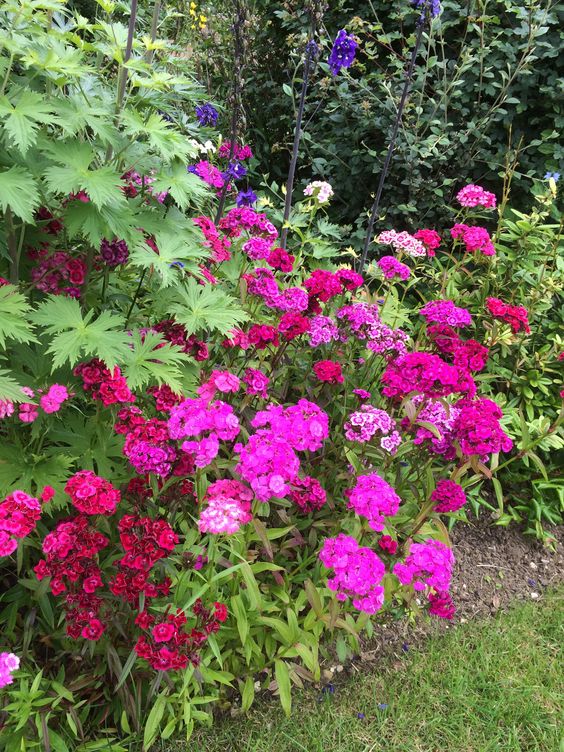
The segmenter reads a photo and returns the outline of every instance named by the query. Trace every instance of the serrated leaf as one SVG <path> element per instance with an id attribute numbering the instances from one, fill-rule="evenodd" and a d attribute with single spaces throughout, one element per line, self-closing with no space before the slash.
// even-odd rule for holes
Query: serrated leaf
<path id="1" fill-rule="evenodd" d="M 32 223 L 35 209 L 39 206 L 40 200 L 36 182 L 30 172 L 22 167 L 14 166 L 7 170 L 0 173 L 0 205 L 5 212 L 8 206 L 9 206 L 14 214 L 26 222 Z"/>
<path id="2" fill-rule="evenodd" d="M 12 141 L 21 153 L 25 155 L 30 147 L 35 143 L 37 134 L 40 124 L 50 122 L 52 108 L 43 98 L 41 94 L 30 90 L 24 90 L 17 99 L 6 96 L 0 98 L 0 118 L 4 118 L 3 126 Z"/>
<path id="3" fill-rule="evenodd" d="M 160 279 L 162 287 L 168 287 L 179 281 L 179 275 L 189 271 L 193 273 L 198 273 L 198 263 L 204 259 L 202 248 L 185 233 L 173 235 L 168 232 L 161 232 L 156 235 L 157 254 L 142 238 L 130 254 L 130 263 L 145 269 L 150 269 L 156 271 Z"/>
<path id="4" fill-rule="evenodd" d="M 140 112 L 127 108 L 121 115 L 125 133 L 136 138 L 146 138 L 153 150 L 166 160 L 178 159 L 186 161 L 189 151 L 184 136 L 180 133 L 157 113 L 152 113 L 146 121 Z"/>
<path id="5" fill-rule="evenodd" d="M 19 342 L 27 342 L 36 341 L 31 331 L 32 327 L 28 320 L 26 319 L 26 315 L 31 309 L 25 296 L 19 292 L 17 288 L 13 285 L 5 285 L 0 288 L 0 347 L 4 348 L 8 339 L 14 339 Z"/>
<path id="6" fill-rule="evenodd" d="M 130 388 L 134 390 L 151 383 L 166 384 L 177 393 L 181 393 L 183 389 L 181 366 L 186 363 L 190 363 L 192 359 L 177 346 L 167 342 L 159 335 L 148 331 L 143 337 L 138 330 L 131 337 L 131 348 L 123 362 L 123 370 Z"/>
<path id="7" fill-rule="evenodd" d="M 4 370 L 0 370 L 0 400 L 8 400 L 16 403 L 25 401 L 27 399 L 21 390 L 22 390 L 22 386 L 14 379 L 10 371 Z"/>
<path id="8" fill-rule="evenodd" d="M 49 296 L 31 316 L 32 320 L 45 329 L 46 333 L 54 335 L 48 353 L 54 355 L 52 369 L 55 370 L 67 361 L 72 366 L 85 357 L 98 357 L 111 369 L 124 361 L 130 352 L 131 340 L 123 330 L 124 318 L 105 310 L 97 319 L 93 320 L 93 312 L 90 311 L 83 317 L 78 300 L 61 296 Z"/>
<path id="9" fill-rule="evenodd" d="M 185 163 L 179 160 L 175 160 L 174 164 L 166 171 L 156 176 L 153 187 L 155 191 L 168 191 L 182 210 L 185 210 L 190 203 L 198 204 L 209 195 L 209 191 L 204 182 L 195 175 L 187 171 Z"/>
<path id="10" fill-rule="evenodd" d="M 179 288 L 175 295 L 175 301 L 169 305 L 169 313 L 173 314 L 178 322 L 184 325 L 189 335 L 199 331 L 217 331 L 221 334 L 225 334 L 230 330 L 248 319 L 248 314 L 240 307 L 235 299 L 224 292 L 217 286 L 208 285 L 204 286 L 191 279 L 183 288 Z"/>

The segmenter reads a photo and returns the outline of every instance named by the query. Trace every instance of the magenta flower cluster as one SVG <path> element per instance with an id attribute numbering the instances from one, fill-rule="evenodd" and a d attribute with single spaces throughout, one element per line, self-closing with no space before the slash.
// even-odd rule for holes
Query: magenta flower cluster
<path id="1" fill-rule="evenodd" d="M 20 660 L 18 656 L 12 653 L 6 652 L 0 652 L 0 688 L 2 688 L 13 683 L 13 672 L 19 668 L 20 664 Z"/>
<path id="2" fill-rule="evenodd" d="M 445 362 L 437 355 L 431 353 L 415 351 L 399 357 L 388 365 L 381 379 L 383 386 L 382 392 L 386 396 L 397 400 L 402 399 L 411 393 L 424 395 L 428 397 L 439 397 L 457 393 L 473 396 L 476 390 L 474 382 L 469 373 Z"/>
<path id="3" fill-rule="evenodd" d="M 385 573 L 385 565 L 373 550 L 367 547 L 361 547 L 354 538 L 340 533 L 336 538 L 328 538 L 324 540 L 319 557 L 324 566 L 334 570 L 334 576 L 329 578 L 327 584 L 329 588 L 336 593 L 336 598 L 341 601 L 351 598 L 355 608 L 369 614 L 373 614 L 382 608 L 384 600 L 384 589 L 381 583 Z"/>
<path id="4" fill-rule="evenodd" d="M 376 473 L 371 473 L 367 475 L 359 475 L 353 488 L 345 492 L 348 497 L 348 508 L 353 510 L 360 516 L 364 517 L 368 520 L 370 528 L 378 532 L 383 530 L 385 526 L 385 517 L 392 517 L 397 513 L 401 500 L 393 488 L 382 478 Z"/>
<path id="5" fill-rule="evenodd" d="M 483 207 L 481 208 L 492 209 L 496 208 L 497 203 L 495 194 L 487 191 L 478 185 L 470 184 L 460 190 L 456 197 L 458 201 L 463 207 L 470 208 Z"/>
<path id="6" fill-rule="evenodd" d="M 428 255 L 424 244 L 412 235 L 405 231 L 399 232 L 392 230 L 381 232 L 377 239 L 379 243 L 391 245 L 396 252 L 404 253 L 413 257 L 423 257 Z"/>
<path id="7" fill-rule="evenodd" d="M 454 481 L 446 479 L 442 479 L 437 482 L 437 486 L 431 495 L 431 500 L 435 502 L 434 510 L 438 513 L 444 513 L 455 512 L 464 506 L 467 500 L 466 495 L 462 487 Z"/>
<path id="8" fill-rule="evenodd" d="M 396 277 L 403 281 L 407 280 L 410 276 L 410 268 L 401 262 L 394 256 L 385 255 L 378 260 L 377 264 L 382 272 L 385 279 L 392 279 Z"/>
<path id="9" fill-rule="evenodd" d="M 201 510 L 198 522 L 198 527 L 201 533 L 224 534 L 233 534 L 239 531 L 242 525 L 247 524 L 253 518 L 250 512 L 253 492 L 237 480 L 218 480 L 209 486 L 206 493 L 206 506 Z"/>
<path id="10" fill-rule="evenodd" d="M 471 325 L 472 319 L 470 312 L 466 309 L 456 306 L 452 300 L 435 300 L 427 303 L 420 309 L 420 313 L 428 323 L 435 323 L 447 325 L 453 327 L 462 327 Z"/>
<path id="11" fill-rule="evenodd" d="M 399 562 L 395 564 L 393 571 L 403 585 L 412 585 L 416 591 L 423 591 L 428 587 L 440 592 L 448 592 L 450 585 L 455 559 L 451 549 L 439 540 L 429 540 L 422 543 L 412 543 L 409 554 L 404 562 Z"/>

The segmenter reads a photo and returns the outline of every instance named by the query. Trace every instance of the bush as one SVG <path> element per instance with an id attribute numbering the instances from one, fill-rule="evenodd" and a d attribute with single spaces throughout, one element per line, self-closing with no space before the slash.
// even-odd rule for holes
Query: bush
<path id="1" fill-rule="evenodd" d="M 509 158 L 518 157 L 519 169 L 513 183 L 513 203 L 520 211 L 526 208 L 532 178 L 541 178 L 547 170 L 562 170 L 562 152 L 557 137 L 562 128 L 562 106 L 557 94 L 561 69 L 557 54 L 562 42 L 557 5 L 551 2 L 465 2 L 445 0 L 440 17 L 425 36 L 381 208 L 388 224 L 401 222 L 409 228 L 447 221 L 441 207 L 451 202 L 462 175 L 472 174 L 490 188 L 496 186 Z M 323 46 L 307 100 L 299 173 L 303 186 L 313 175 L 338 186 L 338 195 L 330 211 L 331 220 L 349 226 L 354 247 L 361 245 L 367 210 L 379 178 L 415 34 L 415 24 L 419 13 L 409 2 L 393 3 L 382 0 L 365 3 L 332 2 L 326 9 L 321 37 Z M 248 138 L 255 144 L 260 166 L 266 165 L 271 179 L 284 182 L 293 135 L 292 101 L 296 106 L 308 17 L 303 3 L 255 3 L 255 18 L 248 31 L 250 48 L 246 62 L 244 92 Z M 229 47 L 229 29 L 222 14 L 209 13 L 212 34 L 193 40 L 196 53 L 203 43 L 207 76 L 220 91 L 226 83 L 224 53 Z M 341 27 L 356 35 L 360 43 L 356 62 L 346 75 L 331 77 L 326 61 L 331 40 Z M 224 34 L 225 43 L 218 46 L 214 33 Z M 208 61 L 218 59 L 217 76 Z"/>
<path id="2" fill-rule="evenodd" d="M 548 291 L 558 292 L 552 194 L 545 193 L 528 220 L 505 215 L 498 233 L 499 257 L 486 227 L 474 221 L 490 223 L 496 198 L 477 187 L 465 188 L 450 234 L 421 229 L 416 236 L 389 230 L 377 238 L 385 255 L 368 269 L 365 280 L 346 265 L 334 266 L 336 231 L 326 219 L 328 186 L 313 186 L 294 214 L 290 253 L 275 247 L 279 231 L 266 214 L 248 207 L 257 197 L 234 188 L 252 151 L 237 144 L 238 162 L 228 166 L 229 147 L 192 122 L 187 115 L 200 93 L 172 64 L 143 62 L 139 43 L 129 61 L 122 56 L 129 30 L 117 23 L 86 21 L 33 3 L 14 16 L 10 5 L 1 10 L 15 48 L 4 47 L 5 98 L 0 101 L 4 144 L 0 189 L 5 244 L 0 283 L 0 343 L 5 364 L 0 380 L 3 445 L 0 449 L 0 602 L 2 625 L 0 749 L 121 750 L 142 740 L 143 748 L 211 720 L 213 710 L 239 693 L 244 711 L 252 705 L 256 685 L 276 691 L 286 712 L 291 709 L 291 686 L 320 679 L 320 653 L 332 635 L 341 661 L 358 651 L 361 631 L 371 634 L 381 619 L 425 612 L 451 619 L 455 608 L 448 591 L 454 559 L 447 528 L 489 492 L 481 484 L 524 459 L 539 464 L 536 448 L 559 432 L 558 396 L 548 387 L 537 436 L 522 433 L 517 454 L 505 427 L 522 404 L 508 373 L 535 351 L 520 342 L 530 332 L 526 309 L 505 294 L 515 249 L 538 253 L 546 265 L 530 298 L 541 316 Z M 217 202 L 212 189 L 228 197 L 227 214 L 212 221 Z M 212 108 L 197 109 L 199 121 L 214 122 Z M 543 345 L 547 363 L 555 360 L 554 344 Z M 508 416 L 490 396 L 509 405 Z"/>

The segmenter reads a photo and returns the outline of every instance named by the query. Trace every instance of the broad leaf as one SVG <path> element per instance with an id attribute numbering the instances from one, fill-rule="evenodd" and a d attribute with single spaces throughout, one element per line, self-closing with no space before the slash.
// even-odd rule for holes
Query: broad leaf
<path id="1" fill-rule="evenodd" d="M 36 341 L 31 331 L 31 325 L 26 318 L 26 314 L 31 310 L 27 300 L 24 295 L 20 293 L 14 285 L 5 285 L 0 288 L 0 347 L 4 348 L 8 339 L 14 339 L 19 342 L 27 342 Z"/>
<path id="2" fill-rule="evenodd" d="M 39 206 L 40 200 L 36 182 L 30 172 L 22 167 L 14 166 L 6 171 L 0 172 L 0 205 L 5 212 L 8 206 L 9 206 L 14 214 L 26 222 L 32 223 L 34 211 Z"/>
<path id="3" fill-rule="evenodd" d="M 4 119 L 3 126 L 10 138 L 24 156 L 29 148 L 35 143 L 37 134 L 40 124 L 51 121 L 51 106 L 45 102 L 40 94 L 31 90 L 24 90 L 17 99 L 6 96 L 0 98 L 0 118 Z"/>
<path id="4" fill-rule="evenodd" d="M 166 384 L 174 391 L 178 393 L 183 392 L 183 385 L 181 368 L 183 364 L 191 362 L 191 358 L 178 347 L 167 342 L 158 334 L 147 332 L 143 337 L 139 331 L 133 333 L 131 340 L 132 346 L 123 363 L 123 368 L 129 387 L 133 389 L 142 387 L 149 383 Z"/>
<path id="5" fill-rule="evenodd" d="M 189 335 L 199 331 L 217 331 L 221 334 L 225 334 L 230 330 L 248 319 L 248 314 L 241 308 L 236 300 L 214 285 L 201 285 L 191 278 L 184 287 L 178 289 L 173 300 L 168 307 L 169 313 L 173 314 L 178 322 L 184 325 Z"/>

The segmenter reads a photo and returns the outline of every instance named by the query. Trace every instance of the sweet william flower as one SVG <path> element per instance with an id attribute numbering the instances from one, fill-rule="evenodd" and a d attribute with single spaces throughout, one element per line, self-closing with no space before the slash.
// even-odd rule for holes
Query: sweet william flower
<path id="1" fill-rule="evenodd" d="M 313 369 L 315 374 L 320 381 L 332 384 L 343 383 L 344 379 L 342 373 L 341 364 L 334 361 L 327 360 L 323 361 L 319 361 L 314 364 Z"/>

